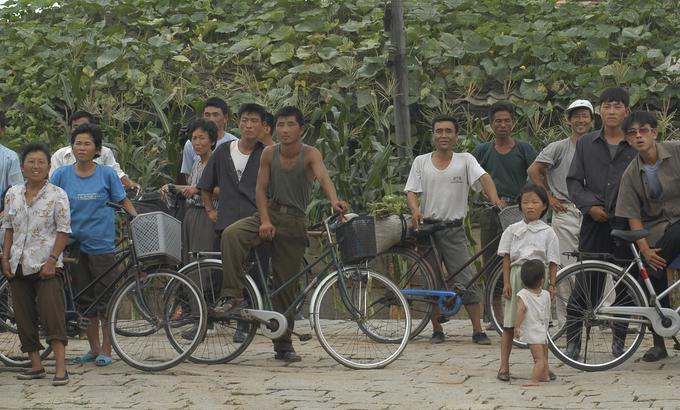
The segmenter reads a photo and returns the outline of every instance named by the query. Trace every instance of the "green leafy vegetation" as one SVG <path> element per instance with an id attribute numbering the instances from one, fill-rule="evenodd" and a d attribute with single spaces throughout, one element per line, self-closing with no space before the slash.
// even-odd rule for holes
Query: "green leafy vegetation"
<path id="1" fill-rule="evenodd" d="M 511 99 L 518 108 L 517 135 L 539 147 L 566 134 L 560 113 L 573 98 L 595 99 L 603 87 L 621 85 L 630 89 L 633 106 L 658 110 L 664 138 L 676 138 L 679 132 L 674 123 L 680 88 L 680 52 L 677 48 L 680 14 L 676 2 L 661 0 L 612 0 L 592 4 L 538 0 L 479 1 L 467 0 L 408 1 L 405 7 L 413 145 L 399 148 L 393 141 L 392 77 L 389 35 L 385 28 L 385 2 L 376 0 L 266 0 L 260 1 L 74 0 L 68 2 L 9 0 L 0 10 L 0 108 L 7 110 L 10 124 L 4 143 L 14 148 L 29 140 L 48 141 L 54 149 L 66 144 L 65 118 L 76 109 L 90 110 L 100 118 L 108 145 L 114 149 L 124 169 L 147 188 L 157 187 L 177 173 L 179 129 L 196 115 L 204 98 L 215 95 L 225 98 L 233 110 L 246 101 L 257 101 L 273 110 L 285 104 L 300 105 L 309 120 L 305 142 L 320 148 L 341 196 L 351 201 L 356 208 L 401 190 L 413 155 L 429 150 L 429 119 L 442 112 L 454 113 L 460 120 L 460 149 L 468 149 L 491 136 L 485 122 L 485 108 L 496 99 Z M 321 199 L 313 203 L 314 209 L 326 203 Z"/>

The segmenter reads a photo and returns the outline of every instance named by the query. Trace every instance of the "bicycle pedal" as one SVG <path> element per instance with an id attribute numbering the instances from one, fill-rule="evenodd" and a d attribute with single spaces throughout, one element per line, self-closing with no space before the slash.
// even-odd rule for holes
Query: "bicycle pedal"
<path id="1" fill-rule="evenodd" d="M 88 327 L 90 323 L 90 319 L 85 317 L 80 317 L 77 322 L 79 327 L 82 329 Z"/>

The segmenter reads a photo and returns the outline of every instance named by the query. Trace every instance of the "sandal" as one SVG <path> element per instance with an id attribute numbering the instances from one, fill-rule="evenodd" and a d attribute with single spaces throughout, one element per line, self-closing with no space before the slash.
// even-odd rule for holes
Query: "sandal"
<path id="1" fill-rule="evenodd" d="M 103 355 L 100 355 L 96 357 L 95 365 L 99 367 L 104 367 L 109 365 L 112 364 L 112 357 Z"/>
<path id="2" fill-rule="evenodd" d="M 26 370 L 17 375 L 17 379 L 22 380 L 29 380 L 45 378 L 46 377 L 46 373 L 44 368 L 40 368 L 42 369 L 34 370 Z"/>
<path id="3" fill-rule="evenodd" d="M 549 375 L 549 379 L 552 381 L 556 380 L 557 376 L 556 375 L 553 371 L 550 370 L 548 371 Z"/>
<path id="4" fill-rule="evenodd" d="M 666 349 L 657 346 L 653 346 L 643 355 L 642 360 L 646 362 L 655 362 L 668 357 Z"/>
<path id="5" fill-rule="evenodd" d="M 89 362 L 93 362 L 96 360 L 96 356 L 90 352 L 87 353 L 73 359 L 73 362 L 77 364 L 81 364 Z"/>
<path id="6" fill-rule="evenodd" d="M 510 372 L 508 371 L 501 371 L 499 370 L 497 375 L 497 379 L 501 381 L 507 382 L 510 381 Z"/>

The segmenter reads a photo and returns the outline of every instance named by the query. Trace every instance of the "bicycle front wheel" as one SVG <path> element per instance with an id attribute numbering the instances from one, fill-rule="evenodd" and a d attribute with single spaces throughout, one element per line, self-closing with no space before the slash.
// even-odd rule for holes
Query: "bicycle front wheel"
<path id="1" fill-rule="evenodd" d="M 549 346 L 554 355 L 567 365 L 586 371 L 598 371 L 610 369 L 622 363 L 632 355 L 642 342 L 646 327 L 644 318 L 632 315 L 603 315 L 598 312 L 599 308 L 605 306 L 647 306 L 646 297 L 636 280 L 629 273 L 622 277 L 622 269 L 609 263 L 598 261 L 587 261 L 568 266 L 558 273 L 556 302 L 560 302 L 566 305 L 566 317 L 563 324 L 549 328 Z"/>
<path id="2" fill-rule="evenodd" d="M 367 262 L 367 266 L 370 270 L 381 272 L 400 289 L 411 290 L 434 290 L 439 289 L 431 266 L 416 250 L 403 247 L 393 247 Z M 406 295 L 406 299 L 410 309 L 411 319 L 411 338 L 415 337 L 423 331 L 430 321 L 435 301 L 431 297 Z"/>
<path id="3" fill-rule="evenodd" d="M 26 367 L 32 364 L 27 354 L 21 351 L 21 344 L 19 337 L 15 318 L 13 301 L 10 283 L 5 279 L 0 286 L 0 360 L 6 365 L 12 367 Z M 47 346 L 41 353 L 41 359 L 45 359 L 51 352 L 51 347 Z"/>
<path id="4" fill-rule="evenodd" d="M 189 358 L 192 362 L 211 364 L 227 363 L 240 355 L 251 343 L 257 331 L 257 325 L 253 322 L 237 318 L 220 319 L 209 317 L 208 319 L 206 336 L 200 342 Z M 182 269 L 181 274 L 185 275 L 197 285 L 209 309 L 214 307 L 219 298 L 221 292 L 222 266 L 221 262 L 215 261 L 203 261 L 188 266 L 186 270 Z M 260 300 L 254 283 L 247 276 L 246 285 L 244 291 L 245 307 L 253 309 L 261 309 Z M 180 343 L 172 338 L 173 343 Z"/>
<path id="5" fill-rule="evenodd" d="M 356 267 L 348 267 L 341 274 L 335 273 L 326 278 L 319 286 L 312 299 L 312 319 L 317 337 L 325 351 L 337 361 L 345 366 L 355 369 L 366 369 L 383 368 L 395 360 L 403 352 L 409 339 L 411 320 L 407 302 L 397 286 L 384 276 L 367 269 Z"/>
<path id="6" fill-rule="evenodd" d="M 205 303 L 196 287 L 189 279 L 170 270 L 165 270 L 144 274 L 140 277 L 133 277 L 124 283 L 111 300 L 108 315 L 113 347 L 118 355 L 131 366 L 144 371 L 159 371 L 173 367 L 191 354 L 205 334 L 207 317 Z M 184 339 L 180 337 L 183 332 L 191 333 L 191 337 Z M 183 341 L 179 344 L 172 343 L 171 339 Z"/>

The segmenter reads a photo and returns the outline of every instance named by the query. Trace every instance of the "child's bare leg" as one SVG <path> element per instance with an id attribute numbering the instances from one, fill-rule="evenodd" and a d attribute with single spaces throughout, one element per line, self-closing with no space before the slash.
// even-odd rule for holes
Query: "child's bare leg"
<path id="1" fill-rule="evenodd" d="M 522 385 L 526 387 L 538 386 L 541 381 L 543 381 L 542 378 L 546 370 L 546 364 L 544 354 L 543 345 L 528 344 L 529 348 L 531 352 L 534 362 L 531 379 L 526 383 Z"/>
<path id="2" fill-rule="evenodd" d="M 543 376 L 541 381 L 545 382 L 549 382 L 551 380 L 550 377 L 550 372 L 548 360 L 548 348 L 547 344 L 542 344 L 543 350 L 542 348 L 543 353 L 545 366 L 544 364 L 544 371 Z"/>

